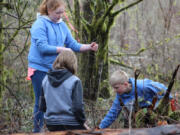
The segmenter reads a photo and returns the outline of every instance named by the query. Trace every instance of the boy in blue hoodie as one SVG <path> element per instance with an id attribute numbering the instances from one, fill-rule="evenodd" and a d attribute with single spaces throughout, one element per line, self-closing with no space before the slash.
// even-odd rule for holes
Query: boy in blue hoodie
<path id="1" fill-rule="evenodd" d="M 110 80 L 110 84 L 113 88 L 116 93 L 116 96 L 111 108 L 110 109 L 109 111 L 101 122 L 99 126 L 100 129 L 106 128 L 110 126 L 113 123 L 120 113 L 122 109 L 120 101 L 121 100 L 126 107 L 130 110 L 130 109 L 134 103 L 135 99 L 135 79 L 133 78 L 129 78 L 127 74 L 124 71 L 118 70 L 111 75 Z M 147 79 L 142 79 L 144 80 L 137 80 L 137 87 L 138 99 L 142 99 L 137 101 L 139 102 L 139 105 L 140 107 L 144 108 L 148 108 L 152 103 L 153 98 L 156 97 L 157 99 L 157 101 L 155 107 L 158 105 L 160 99 L 165 95 L 167 88 L 164 84 Z"/>
<path id="2" fill-rule="evenodd" d="M 86 119 L 85 118 L 83 103 L 83 91 L 81 81 L 75 74 L 77 70 L 77 60 L 75 55 L 72 50 L 68 50 L 66 51 L 62 51 L 58 56 L 55 61 L 53 65 L 53 69 L 49 71 L 43 80 L 42 85 L 42 93 L 40 105 L 40 111 L 41 109 L 44 113 L 44 117 L 46 125 L 49 131 L 61 131 L 66 130 L 81 129 L 85 129 L 84 123 Z"/>
<path id="3" fill-rule="evenodd" d="M 42 4 L 40 5 L 39 14 L 36 21 L 34 22 L 30 31 L 31 33 L 31 43 L 30 50 L 28 56 L 28 75 L 27 79 L 32 81 L 35 96 L 34 115 L 34 128 L 33 132 L 40 132 L 41 129 L 43 125 L 43 113 L 39 111 L 39 97 L 41 94 L 40 92 L 42 81 L 49 69 L 52 69 L 52 65 L 55 59 L 60 52 L 71 49 L 74 51 L 79 52 L 89 51 L 89 50 L 93 51 L 97 51 L 99 45 L 94 42 L 90 44 L 81 44 L 76 41 L 72 36 L 70 31 L 65 23 L 62 19 L 65 9 L 65 5 L 63 1 L 64 0 L 43 0 Z"/>

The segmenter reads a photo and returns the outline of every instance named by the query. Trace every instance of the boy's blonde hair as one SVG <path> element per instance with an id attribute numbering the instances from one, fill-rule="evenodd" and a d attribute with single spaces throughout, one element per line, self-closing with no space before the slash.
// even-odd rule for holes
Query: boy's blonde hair
<path id="1" fill-rule="evenodd" d="M 40 14 L 43 15 L 48 15 L 48 10 L 51 10 L 52 11 L 56 9 L 60 6 L 65 6 L 65 4 L 63 0 L 43 0 L 43 1 L 40 6 L 39 9 Z"/>
<path id="2" fill-rule="evenodd" d="M 70 50 L 66 50 L 61 52 L 60 52 L 53 64 L 53 68 L 56 70 L 58 69 L 62 69 L 64 68 L 68 70 L 73 74 L 76 74 L 77 70 L 77 58 L 74 52 Z"/>
<path id="3" fill-rule="evenodd" d="M 111 86 L 118 84 L 122 84 L 126 82 L 128 82 L 129 77 L 128 76 L 126 72 L 125 74 L 125 72 L 121 70 L 116 70 L 118 71 L 113 72 L 111 76 L 109 81 Z"/>

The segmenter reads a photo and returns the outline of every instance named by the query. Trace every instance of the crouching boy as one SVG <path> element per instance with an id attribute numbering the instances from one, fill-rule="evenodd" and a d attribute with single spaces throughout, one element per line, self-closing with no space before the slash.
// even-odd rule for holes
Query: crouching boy
<path id="1" fill-rule="evenodd" d="M 101 122 L 99 126 L 100 129 L 106 128 L 110 126 L 113 123 L 120 113 L 122 109 L 120 101 L 121 100 L 126 107 L 130 109 L 135 100 L 135 79 L 133 78 L 129 78 L 127 74 L 124 71 L 118 70 L 111 75 L 110 80 L 110 84 L 116 93 L 116 96 L 111 108 L 110 109 L 109 111 Z M 157 106 L 160 100 L 161 99 L 162 99 L 166 92 L 167 88 L 164 84 L 147 79 L 142 79 L 144 80 L 137 80 L 137 87 L 138 99 L 142 99 L 137 101 L 139 102 L 139 106 L 142 108 L 146 108 L 149 107 L 152 103 L 153 98 L 156 97 L 157 99 L 157 101 L 155 107 Z"/>

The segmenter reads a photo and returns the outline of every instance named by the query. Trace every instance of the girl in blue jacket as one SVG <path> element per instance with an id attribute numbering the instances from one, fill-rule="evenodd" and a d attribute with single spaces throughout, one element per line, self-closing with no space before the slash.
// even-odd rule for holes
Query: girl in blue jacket
<path id="1" fill-rule="evenodd" d="M 103 129 L 108 127 L 113 123 L 120 113 L 122 109 L 119 99 L 122 99 L 122 101 L 126 107 L 130 110 L 130 109 L 134 103 L 135 99 L 135 79 L 133 78 L 128 78 L 128 76 L 124 71 L 118 70 L 114 72 L 110 78 L 110 84 L 113 88 L 116 93 L 116 96 L 111 108 L 110 109 L 109 111 L 101 122 L 99 126 L 99 128 Z M 137 80 L 137 89 L 139 106 L 143 108 L 145 107 L 146 108 L 150 106 L 154 97 L 157 97 L 157 101 L 155 107 L 158 105 L 160 99 L 165 95 L 167 88 L 166 86 L 161 83 L 152 81 L 153 80 L 146 79 L 142 79 L 144 80 Z"/>
<path id="2" fill-rule="evenodd" d="M 65 5 L 62 0 L 44 0 L 40 6 L 40 13 L 37 17 L 37 19 L 32 26 L 31 31 L 30 29 L 31 35 L 31 43 L 30 50 L 28 56 L 28 75 L 27 79 L 32 80 L 32 84 L 34 89 L 35 98 L 34 115 L 34 132 L 40 132 L 41 129 L 43 125 L 43 113 L 39 111 L 39 97 L 41 94 L 40 90 L 41 88 L 42 81 L 48 70 L 53 68 L 52 67 L 53 61 L 54 61 L 58 54 L 64 50 L 72 49 L 73 51 L 80 52 L 89 51 L 87 50 L 97 51 L 99 45 L 94 42 L 90 44 L 81 44 L 76 41 L 72 36 L 70 31 L 65 23 L 62 19 L 63 14 L 65 10 Z"/>

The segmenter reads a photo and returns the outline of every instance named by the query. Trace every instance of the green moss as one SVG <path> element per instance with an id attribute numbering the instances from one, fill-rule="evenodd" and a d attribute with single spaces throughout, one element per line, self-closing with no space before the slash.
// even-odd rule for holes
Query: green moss
<path id="1" fill-rule="evenodd" d="M 169 101 L 165 101 L 164 99 L 161 99 L 158 106 L 155 111 L 158 115 L 163 116 L 168 116 L 169 115 L 171 111 L 171 107 L 169 103 Z"/>
<path id="2" fill-rule="evenodd" d="M 170 118 L 177 121 L 180 121 L 180 110 L 172 112 L 169 114 L 169 116 Z"/>
<path id="3" fill-rule="evenodd" d="M 145 108 L 140 110 L 135 114 L 135 124 L 137 128 L 148 127 L 154 127 L 156 125 L 157 121 L 157 114 L 156 114 L 151 110 L 147 110 L 149 109 Z"/>

